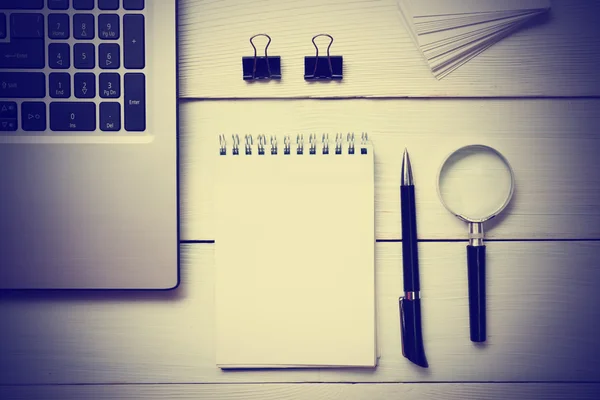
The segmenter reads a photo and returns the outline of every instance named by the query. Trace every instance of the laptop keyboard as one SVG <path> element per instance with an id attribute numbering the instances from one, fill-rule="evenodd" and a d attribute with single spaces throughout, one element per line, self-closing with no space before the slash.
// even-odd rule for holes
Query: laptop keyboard
<path id="1" fill-rule="evenodd" d="M 129 134 L 142 133 L 146 130 L 146 73 L 144 0 L 0 0 L 0 135 L 34 134 L 95 133 L 101 134 L 114 133 Z"/>

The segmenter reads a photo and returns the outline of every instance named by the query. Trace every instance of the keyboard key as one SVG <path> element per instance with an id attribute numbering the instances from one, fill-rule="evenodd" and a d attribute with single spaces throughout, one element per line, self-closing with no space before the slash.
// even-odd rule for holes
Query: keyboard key
<path id="1" fill-rule="evenodd" d="M 93 98 L 96 96 L 95 77 L 94 73 L 76 73 L 74 76 L 74 89 L 75 97 L 80 98 Z"/>
<path id="2" fill-rule="evenodd" d="M 65 43 L 51 43 L 48 47 L 48 64 L 50 68 L 55 69 L 66 69 L 70 68 L 70 48 L 69 44 Z"/>
<path id="3" fill-rule="evenodd" d="M 94 0 L 73 0 L 73 7 L 77 10 L 92 10 L 94 7 Z"/>
<path id="4" fill-rule="evenodd" d="M 0 72 L 0 98 L 44 98 L 46 94 L 45 74 L 41 72 Z"/>
<path id="5" fill-rule="evenodd" d="M 17 118 L 17 103 L 12 101 L 6 102 L 8 101 L 4 101 L 0 102 L 0 117 L 1 119 L 12 118 Z"/>
<path id="6" fill-rule="evenodd" d="M 100 97 L 105 98 L 120 98 L 120 74 L 116 73 L 101 73 L 99 76 L 99 91 Z"/>
<path id="7" fill-rule="evenodd" d="M 128 14 L 123 16 L 123 47 L 124 67 L 128 69 L 143 69 L 145 65 L 144 22 L 144 16 L 140 14 Z"/>
<path id="8" fill-rule="evenodd" d="M 0 131 L 14 131 L 17 129 L 18 121 L 17 122 L 18 114 L 17 107 L 18 107 L 16 102 L 8 102 L 0 102 Z"/>
<path id="9" fill-rule="evenodd" d="M 94 39 L 95 35 L 95 23 L 93 14 L 75 14 L 73 17 L 73 31 L 75 39 L 82 39 L 89 40 Z"/>
<path id="10" fill-rule="evenodd" d="M 48 0 L 47 5 L 48 3 L 48 8 L 54 10 L 67 10 L 69 7 L 69 0 Z"/>
<path id="11" fill-rule="evenodd" d="M 96 128 L 96 104 L 91 102 L 52 102 L 50 105 L 50 129 L 53 131 L 94 131 Z"/>
<path id="12" fill-rule="evenodd" d="M 6 16 L 4 13 L 0 13 L 0 39 L 5 39 L 7 34 Z"/>
<path id="13" fill-rule="evenodd" d="M 76 43 L 74 46 L 74 64 L 75 68 L 80 69 L 93 69 L 95 66 L 95 45 L 91 43 Z"/>
<path id="14" fill-rule="evenodd" d="M 21 117 L 22 129 L 26 131 L 46 131 L 46 104 L 43 102 L 23 102 L 21 106 Z"/>
<path id="15" fill-rule="evenodd" d="M 123 7 L 127 10 L 143 10 L 144 8 L 144 0 L 123 0 Z"/>
<path id="16" fill-rule="evenodd" d="M 124 76 L 124 123 L 126 131 L 144 131 L 146 127 L 146 115 L 145 82 L 145 78 L 144 74 L 138 73 L 126 73 Z"/>
<path id="17" fill-rule="evenodd" d="M 11 28 L 11 38 L 31 39 L 38 38 L 43 38 L 44 34 L 44 15 L 37 13 L 13 13 L 10 20 Z"/>
<path id="18" fill-rule="evenodd" d="M 98 16 L 98 36 L 100 39 L 111 40 L 115 40 L 119 39 L 120 35 L 119 20 L 119 15 L 115 14 L 102 14 Z"/>
<path id="19" fill-rule="evenodd" d="M 70 18 L 68 14 L 50 14 L 48 17 L 48 37 L 51 39 L 68 39 L 70 36 Z"/>
<path id="20" fill-rule="evenodd" d="M 99 64 L 100 68 L 105 69 L 118 69 L 120 66 L 120 49 L 118 44 L 108 44 L 104 43 L 99 45 Z"/>
<path id="21" fill-rule="evenodd" d="M 119 7 L 119 0 L 98 0 L 98 5 L 99 9 L 104 10 L 117 10 Z"/>
<path id="22" fill-rule="evenodd" d="M 119 103 L 115 102 L 104 102 L 100 104 L 100 129 L 103 131 L 119 131 L 121 128 L 121 108 Z"/>
<path id="23" fill-rule="evenodd" d="M 29 10 L 42 9 L 44 5 L 44 0 L 0 0 L 0 9 L 18 9 L 23 10 L 27 9 Z"/>
<path id="24" fill-rule="evenodd" d="M 15 39 L 8 43 L 0 43 L 0 68 L 10 68 L 14 69 L 33 68 L 44 68 L 45 64 L 45 48 L 43 39 Z"/>
<path id="25" fill-rule="evenodd" d="M 17 118 L 9 118 L 5 119 L 3 118 L 1 119 L 0 120 L 0 131 L 16 131 L 18 127 L 18 122 Z"/>
<path id="26" fill-rule="evenodd" d="M 55 98 L 69 98 L 71 95 L 71 82 L 69 73 L 50 73 L 49 78 L 49 93 L 50 97 Z"/>

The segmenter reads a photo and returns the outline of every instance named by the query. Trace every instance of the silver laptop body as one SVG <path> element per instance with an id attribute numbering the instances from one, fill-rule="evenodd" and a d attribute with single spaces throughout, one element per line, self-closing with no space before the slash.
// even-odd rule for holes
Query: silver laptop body
<path id="1" fill-rule="evenodd" d="M 27 16 L 11 17 L 13 13 L 42 13 L 46 21 L 44 34 L 47 57 L 58 57 L 47 48 L 52 43 L 68 43 L 71 50 L 70 69 L 50 69 L 48 60 L 44 69 L 0 68 L 0 72 L 45 72 L 46 98 L 0 98 L 0 102 L 15 102 L 18 109 L 17 131 L 0 131 L 0 289 L 168 289 L 176 287 L 179 281 L 177 105 L 177 23 L 176 0 L 145 0 L 144 10 L 135 11 L 123 9 L 124 0 L 120 0 L 120 10 L 100 10 L 96 1 L 96 9 L 85 11 L 70 9 L 62 11 L 48 9 L 46 1 L 43 10 L 5 10 L 9 34 L 0 44 L 11 42 L 11 21 L 26 20 Z M 95 44 L 95 68 L 84 70 L 74 68 L 75 29 L 82 35 L 82 26 L 74 26 L 77 14 L 93 14 L 97 25 L 94 39 L 83 42 Z M 93 98 L 53 98 L 57 87 L 50 87 L 49 73 L 70 73 L 72 94 L 78 90 L 74 75 L 80 72 L 94 73 L 97 95 Z M 125 34 L 126 14 L 144 15 L 145 66 L 125 69 L 125 51 L 138 49 L 136 32 Z M 52 131 L 52 127 L 73 123 L 72 127 L 89 126 L 82 117 L 50 103 L 59 102 L 95 102 L 96 129 L 92 131 Z M 125 85 L 125 76 L 129 72 L 145 79 L 145 129 L 135 130 L 140 124 L 130 119 L 139 118 L 140 92 L 132 89 L 128 95 Z M 68 14 L 72 24 L 69 40 L 48 40 L 52 27 L 47 15 L 53 13 Z M 39 115 L 29 112 L 36 108 L 23 108 L 22 101 L 46 102 L 46 131 L 24 131 L 23 126 L 34 126 Z M 108 95 L 106 82 L 100 84 L 99 75 L 107 72 L 120 74 L 121 95 L 117 98 L 101 98 L 100 91 Z M 111 33 L 102 30 L 100 14 L 117 14 L 121 24 L 118 40 L 105 40 Z M 108 66 L 106 50 L 99 51 L 103 43 L 115 43 L 120 45 L 120 68 L 103 70 L 100 65 Z M 112 115 L 100 114 L 100 102 L 120 103 L 120 130 L 116 131 Z M 131 131 L 125 130 L 127 117 L 130 121 Z M 61 113 L 53 122 L 52 112 Z M 132 48 L 125 44 L 126 39 L 132 42 Z"/>

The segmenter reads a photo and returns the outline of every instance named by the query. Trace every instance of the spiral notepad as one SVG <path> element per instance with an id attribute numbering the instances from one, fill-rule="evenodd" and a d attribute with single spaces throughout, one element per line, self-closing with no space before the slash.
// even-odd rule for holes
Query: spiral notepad
<path id="1" fill-rule="evenodd" d="M 350 367 L 374 367 L 377 359 L 376 344 L 374 246 L 374 167 L 373 148 L 365 133 L 355 142 L 354 135 L 338 135 L 330 143 L 328 135 L 309 135 L 305 144 L 303 136 L 243 136 L 220 137 L 220 148 L 216 156 L 215 190 L 216 330 L 216 364 L 221 368 Z"/>

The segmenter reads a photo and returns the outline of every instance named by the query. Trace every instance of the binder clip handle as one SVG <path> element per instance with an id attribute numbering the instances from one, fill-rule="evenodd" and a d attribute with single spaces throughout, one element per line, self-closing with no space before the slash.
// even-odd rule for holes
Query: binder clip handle
<path id="1" fill-rule="evenodd" d="M 319 49 L 315 41 L 316 38 L 322 36 L 330 38 L 330 41 L 328 46 L 327 47 L 327 57 L 329 61 L 330 70 L 332 70 L 330 59 L 330 49 L 334 40 L 332 36 L 328 34 L 317 34 L 319 35 L 315 35 L 312 39 L 312 42 L 316 50 L 316 57 L 320 56 L 319 55 Z M 316 67 L 315 69 L 315 74 L 316 72 Z"/>
<path id="2" fill-rule="evenodd" d="M 259 36 L 265 36 L 268 40 L 268 41 L 265 47 L 265 51 L 264 56 L 266 60 L 267 58 L 267 62 L 266 64 L 269 78 L 270 78 L 272 74 L 271 73 L 270 66 L 268 62 L 268 48 L 271 42 L 271 39 L 269 35 L 262 33 L 260 33 L 253 36 L 249 39 L 250 43 L 253 48 L 254 52 L 254 57 L 253 70 L 252 74 L 254 79 L 256 77 L 257 59 L 257 51 L 256 47 L 253 42 L 253 39 Z"/>
<path id="3" fill-rule="evenodd" d="M 243 71 L 243 79 L 246 80 L 269 79 L 281 79 L 280 60 L 280 56 L 268 56 L 268 48 L 271 42 L 270 36 L 264 33 L 260 33 L 252 36 L 249 40 L 254 52 L 253 57 L 242 57 Z M 265 36 L 268 40 L 265 49 L 264 56 L 257 56 L 257 49 L 253 41 L 253 39 L 259 36 Z"/>

